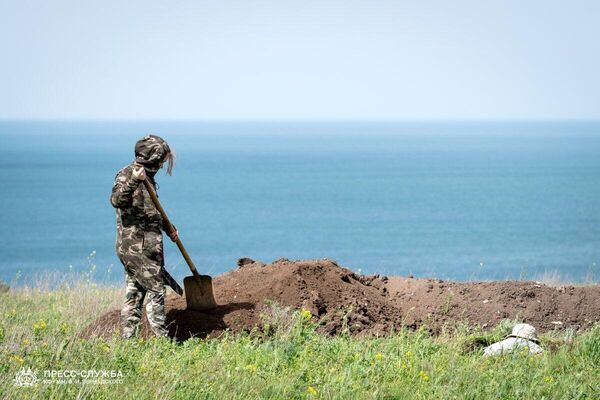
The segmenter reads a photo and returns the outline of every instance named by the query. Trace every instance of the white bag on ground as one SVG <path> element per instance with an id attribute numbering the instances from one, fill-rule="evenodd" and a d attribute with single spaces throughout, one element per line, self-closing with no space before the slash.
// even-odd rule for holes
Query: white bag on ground
<path id="1" fill-rule="evenodd" d="M 500 355 L 506 353 L 527 349 L 530 354 L 534 354 L 543 352 L 543 349 L 539 345 L 539 341 L 534 327 L 528 324 L 518 324 L 514 326 L 511 334 L 507 336 L 507 338 L 502 341 L 492 344 L 484 349 L 484 356 Z"/>

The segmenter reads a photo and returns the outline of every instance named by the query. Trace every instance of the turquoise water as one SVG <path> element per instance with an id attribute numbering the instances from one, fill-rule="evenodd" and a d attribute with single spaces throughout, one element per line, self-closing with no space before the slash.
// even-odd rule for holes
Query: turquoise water
<path id="1" fill-rule="evenodd" d="M 215 275 L 235 267 L 236 258 L 246 256 L 267 262 L 278 258 L 331 258 L 362 273 L 407 274 L 464 280 L 532 278 L 551 272 L 573 281 L 600 277 L 600 123 L 596 122 L 393 122 L 196 122 L 146 121 L 124 122 L 0 121 L 1 172 L 0 278 L 11 282 L 20 271 L 21 280 L 47 270 L 60 274 L 97 265 L 98 275 L 119 283 L 122 279 L 122 267 L 114 254 L 115 214 L 108 201 L 115 173 L 132 159 L 135 140 L 151 131 L 166 138 L 178 155 L 173 177 L 158 174 L 160 198 L 200 270 Z M 167 243 L 166 264 L 178 279 L 188 274 L 186 266 L 174 245 Z M 112 274 L 104 274 L 112 264 Z"/>

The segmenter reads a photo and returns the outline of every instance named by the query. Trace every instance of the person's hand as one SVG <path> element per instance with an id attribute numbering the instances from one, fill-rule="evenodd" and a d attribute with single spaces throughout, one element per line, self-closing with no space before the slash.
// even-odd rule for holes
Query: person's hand
<path id="1" fill-rule="evenodd" d="M 176 242 L 178 238 L 178 231 L 177 230 L 173 231 L 173 232 L 169 234 L 169 236 L 173 242 Z"/>
<path id="2" fill-rule="evenodd" d="M 134 179 L 138 181 L 143 181 L 146 179 L 146 175 L 144 166 L 140 164 L 134 164 L 132 175 L 133 179 Z"/>

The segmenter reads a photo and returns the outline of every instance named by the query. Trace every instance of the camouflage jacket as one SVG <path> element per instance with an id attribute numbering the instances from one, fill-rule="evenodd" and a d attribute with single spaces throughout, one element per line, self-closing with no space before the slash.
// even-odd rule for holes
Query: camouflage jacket
<path id="1" fill-rule="evenodd" d="M 127 233 L 131 237 L 135 237 L 147 232 L 153 232 L 158 234 L 162 234 L 163 226 L 163 221 L 159 212 L 156 208 L 142 182 L 132 178 L 133 164 L 130 164 L 119 171 L 116 176 L 110 200 L 112 205 L 116 208 L 117 220 L 117 242 L 121 242 L 124 234 Z"/>

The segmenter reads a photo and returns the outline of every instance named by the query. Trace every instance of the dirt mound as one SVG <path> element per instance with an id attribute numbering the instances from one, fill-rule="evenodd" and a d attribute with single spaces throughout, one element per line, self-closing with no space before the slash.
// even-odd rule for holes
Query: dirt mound
<path id="1" fill-rule="evenodd" d="M 518 319 L 533 325 L 541 332 L 569 327 L 578 330 L 589 329 L 596 322 L 600 321 L 600 285 L 582 287 L 566 286 L 557 288 L 549 287 L 538 282 L 518 281 L 471 282 L 465 283 L 426 279 L 411 279 L 394 277 L 389 280 L 388 287 L 390 298 L 401 311 L 405 325 L 416 327 L 424 324 L 437 332 L 445 325 L 447 326 L 459 321 L 485 328 L 496 326 L 501 319 Z"/>
<path id="2" fill-rule="evenodd" d="M 266 264 L 247 259 L 239 259 L 240 267 L 214 279 L 215 296 L 220 306 L 208 312 L 186 311 L 185 298 L 173 294 L 168 297 L 166 303 L 170 335 L 180 340 L 195 336 L 217 336 L 227 329 L 237 333 L 261 324 L 260 316 L 270 299 L 282 306 L 308 309 L 321 324 L 318 330 L 325 334 L 338 334 L 346 323 L 351 333 L 357 335 L 384 334 L 403 325 L 415 328 L 424 325 L 433 333 L 439 333 L 444 327 L 453 328 L 458 322 L 490 329 L 504 318 L 518 318 L 535 326 L 542 332 L 559 328 L 587 329 L 600 319 L 600 286 L 551 288 L 535 282 L 513 282 L 509 281 L 465 283 L 397 277 L 362 276 L 339 266 L 332 260 L 307 260 L 293 261 L 282 259 Z M 81 337 L 108 336 L 120 329 L 119 310 L 107 312 L 82 332 Z M 147 336 L 151 333 L 144 317 L 142 335 Z"/>

